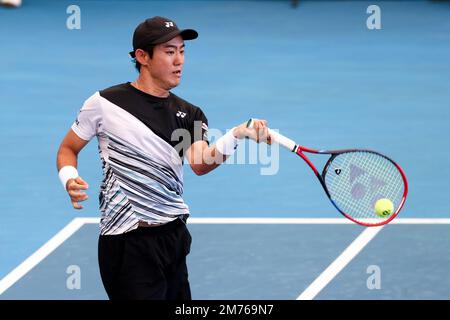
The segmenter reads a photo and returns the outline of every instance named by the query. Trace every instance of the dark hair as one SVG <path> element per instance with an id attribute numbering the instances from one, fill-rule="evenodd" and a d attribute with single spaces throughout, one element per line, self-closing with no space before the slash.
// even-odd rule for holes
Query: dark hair
<path id="1" fill-rule="evenodd" d="M 153 58 L 153 53 L 155 45 L 150 45 L 142 49 L 143 50 L 148 53 L 150 58 Z M 136 60 L 138 59 L 134 58 L 135 66 L 135 67 L 138 72 L 140 72 L 141 64 Z"/>

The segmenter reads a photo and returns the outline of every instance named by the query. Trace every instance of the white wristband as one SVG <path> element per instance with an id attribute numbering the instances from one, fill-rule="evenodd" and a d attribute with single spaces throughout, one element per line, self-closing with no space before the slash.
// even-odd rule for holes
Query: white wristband
<path id="1" fill-rule="evenodd" d="M 238 145 L 239 141 L 233 134 L 233 132 L 234 128 L 229 131 L 223 136 L 219 138 L 216 142 L 216 149 L 222 154 L 227 156 L 231 155 L 235 152 Z"/>
<path id="2" fill-rule="evenodd" d="M 61 182 L 63 185 L 64 189 L 66 189 L 66 185 L 68 180 L 73 178 L 74 179 L 78 177 L 79 176 L 78 172 L 76 168 L 72 166 L 65 166 L 59 170 L 59 177 Z"/>

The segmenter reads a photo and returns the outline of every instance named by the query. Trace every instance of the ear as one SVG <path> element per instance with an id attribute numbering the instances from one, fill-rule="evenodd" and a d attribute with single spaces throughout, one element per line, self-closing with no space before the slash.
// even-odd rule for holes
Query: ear
<path id="1" fill-rule="evenodd" d="M 143 66 L 149 65 L 148 64 L 149 56 L 147 52 L 141 49 L 137 49 L 135 52 L 135 59 Z"/>

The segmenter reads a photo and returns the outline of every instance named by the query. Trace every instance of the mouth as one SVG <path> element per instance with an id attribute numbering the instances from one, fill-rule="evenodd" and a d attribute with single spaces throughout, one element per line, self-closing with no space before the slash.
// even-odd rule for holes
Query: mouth
<path id="1" fill-rule="evenodd" d="M 181 77 L 181 72 L 182 74 L 181 70 L 176 70 L 178 71 L 174 71 L 173 74 L 177 77 Z"/>

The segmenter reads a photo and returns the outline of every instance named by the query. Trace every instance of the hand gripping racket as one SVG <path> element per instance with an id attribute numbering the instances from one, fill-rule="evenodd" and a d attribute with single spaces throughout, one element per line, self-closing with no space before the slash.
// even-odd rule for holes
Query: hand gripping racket
<path id="1" fill-rule="evenodd" d="M 273 143 L 277 143 L 301 157 L 314 172 L 331 202 L 338 211 L 347 218 L 356 223 L 365 226 L 380 226 L 388 223 L 396 217 L 405 203 L 408 191 L 407 177 L 401 167 L 391 159 L 384 155 L 374 151 L 361 149 L 323 150 L 316 150 L 299 145 L 294 141 L 273 130 L 269 129 L 269 134 Z M 320 174 L 317 169 L 305 153 L 331 155 Z M 379 199 L 389 199 L 393 205 L 393 212 L 384 216 L 376 213 L 375 206 Z M 253 125 L 253 121 L 251 118 L 247 124 L 250 129 Z"/>

